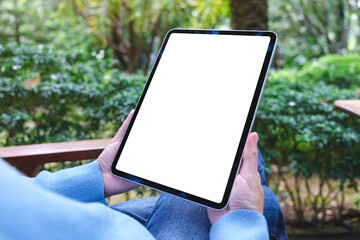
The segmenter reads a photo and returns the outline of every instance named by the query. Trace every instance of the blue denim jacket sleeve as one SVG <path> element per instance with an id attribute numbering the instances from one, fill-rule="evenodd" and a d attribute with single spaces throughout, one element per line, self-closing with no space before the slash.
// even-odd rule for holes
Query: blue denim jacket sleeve
<path id="1" fill-rule="evenodd" d="M 267 229 L 267 225 L 265 217 L 257 211 L 241 209 L 227 213 L 216 221 L 211 228 L 210 233 L 210 239 L 212 240 L 225 239 L 230 240 L 241 239 L 264 240 L 269 239 L 269 234 Z"/>
<path id="2" fill-rule="evenodd" d="M 92 163 L 76 167 L 66 169 L 51 173 L 47 171 L 41 171 L 35 178 L 31 178 L 33 182 L 42 187 L 50 190 L 56 193 L 69 198 L 80 201 L 85 202 L 105 202 L 104 193 L 104 189 L 102 177 L 99 165 L 97 161 L 93 161 Z"/>

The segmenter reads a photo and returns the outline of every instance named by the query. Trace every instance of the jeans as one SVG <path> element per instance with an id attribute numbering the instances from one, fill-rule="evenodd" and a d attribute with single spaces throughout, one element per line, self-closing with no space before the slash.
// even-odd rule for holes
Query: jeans
<path id="1" fill-rule="evenodd" d="M 206 208 L 183 199 L 162 192 L 160 196 L 134 200 L 121 203 L 110 206 L 112 208 L 130 216 L 137 220 L 145 226 L 156 239 L 195 239 L 193 240 L 209 239 L 209 235 L 211 224 L 208 218 Z M 275 239 L 278 240 L 288 239 L 285 226 L 284 216 L 277 199 L 272 190 L 265 186 L 266 182 L 264 167 L 264 162 L 261 154 L 259 150 L 258 167 L 265 196 L 264 207 L 264 215 L 267 221 L 269 235 L 271 240 Z"/>

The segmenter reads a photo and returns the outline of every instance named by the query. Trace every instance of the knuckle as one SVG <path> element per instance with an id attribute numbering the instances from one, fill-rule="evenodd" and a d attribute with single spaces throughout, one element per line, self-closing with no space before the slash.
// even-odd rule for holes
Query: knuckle
<path id="1" fill-rule="evenodd" d="M 255 150 L 251 150 L 249 154 L 249 157 L 254 158 L 256 158 L 257 160 L 258 156 L 258 152 L 256 148 Z"/>

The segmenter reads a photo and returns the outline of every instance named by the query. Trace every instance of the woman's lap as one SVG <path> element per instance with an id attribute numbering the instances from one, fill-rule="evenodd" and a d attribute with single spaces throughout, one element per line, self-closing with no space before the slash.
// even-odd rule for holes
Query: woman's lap
<path id="1" fill-rule="evenodd" d="M 115 210 L 119 211 L 132 217 L 144 225 L 153 235 L 157 239 L 169 239 L 169 235 L 173 239 L 208 239 L 211 225 L 208 219 L 206 208 L 197 204 L 191 202 L 171 195 L 162 193 L 161 196 L 134 200 L 121 203 L 110 206 Z M 287 239 L 284 217 L 278 201 L 274 193 L 269 188 L 265 186 L 266 182 L 263 159 L 259 150 L 259 156 L 258 169 L 260 174 L 265 196 L 264 215 L 267 221 L 270 239 Z"/>

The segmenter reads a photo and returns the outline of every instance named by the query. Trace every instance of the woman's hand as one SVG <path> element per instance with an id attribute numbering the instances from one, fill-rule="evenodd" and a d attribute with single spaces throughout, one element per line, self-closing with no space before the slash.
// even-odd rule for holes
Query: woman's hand
<path id="1" fill-rule="evenodd" d="M 208 208 L 208 215 L 209 219 L 212 224 L 218 219 L 222 216 L 231 211 L 239 209 L 249 209 L 257 211 L 263 214 L 264 204 L 264 193 L 263 189 L 261 185 L 261 181 L 260 176 L 258 170 L 258 152 L 257 147 L 258 137 L 257 133 L 251 133 L 248 138 L 246 145 L 241 167 L 239 173 L 235 179 L 228 206 L 224 210 L 216 211 Z"/>
<path id="2" fill-rule="evenodd" d="M 100 166 L 101 171 L 103 179 L 104 189 L 104 193 L 105 197 L 109 197 L 113 195 L 123 193 L 131 190 L 139 186 L 138 184 L 134 183 L 118 177 L 113 176 L 111 172 L 111 166 L 116 154 L 122 140 L 128 127 L 134 112 L 134 110 L 132 110 L 120 128 L 108 147 L 106 147 L 97 160 Z"/>

